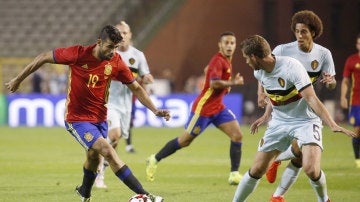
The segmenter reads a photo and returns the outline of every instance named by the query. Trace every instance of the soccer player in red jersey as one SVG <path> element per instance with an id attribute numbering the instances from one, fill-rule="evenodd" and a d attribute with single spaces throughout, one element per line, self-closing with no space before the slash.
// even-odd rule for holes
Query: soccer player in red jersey
<path id="1" fill-rule="evenodd" d="M 147 161 L 146 173 L 148 181 L 153 181 L 157 167 L 157 163 L 162 159 L 167 157 L 174 153 L 181 148 L 189 146 L 193 140 L 201 134 L 211 123 L 222 131 L 231 139 L 230 148 L 231 170 L 230 175 L 228 180 L 230 184 L 238 184 L 241 178 L 241 176 L 238 171 L 240 164 L 241 155 L 242 137 L 243 136 L 235 116 L 223 103 L 223 98 L 230 90 L 231 86 L 240 85 L 244 84 L 243 78 L 238 72 L 233 79 L 232 76 L 232 66 L 231 62 L 236 46 L 236 38 L 233 32 L 223 32 L 218 43 L 219 51 L 210 61 L 208 65 L 205 69 L 206 75 L 206 80 L 203 88 L 200 94 L 195 100 L 192 107 L 191 113 L 185 126 L 185 130 L 181 136 L 169 141 L 158 153 L 150 156 Z"/>
<path id="2" fill-rule="evenodd" d="M 349 117 L 349 123 L 354 126 L 354 132 L 356 133 L 357 137 L 352 138 L 352 142 L 355 158 L 356 167 L 360 169 L 360 34 L 358 34 L 356 41 L 356 48 L 358 52 L 351 55 L 347 58 L 344 68 L 343 73 L 343 78 L 341 86 L 341 97 L 340 102 L 342 108 L 348 109 L 350 104 Z M 347 94 L 351 86 L 350 95 L 350 103 L 348 103 Z"/>
<path id="3" fill-rule="evenodd" d="M 139 101 L 152 111 L 155 115 L 169 120 L 170 115 L 168 110 L 161 110 L 157 109 L 145 91 L 134 78 L 131 72 L 122 60 L 119 54 L 115 52 L 119 45 L 122 37 L 118 29 L 110 25 L 106 25 L 102 30 L 95 44 L 88 46 L 75 46 L 63 48 L 57 48 L 52 51 L 45 52 L 40 54 L 29 64 L 25 68 L 22 72 L 5 84 L 10 92 L 15 92 L 25 78 L 38 69 L 45 63 L 64 64 L 70 66 L 68 89 L 65 118 L 65 126 L 70 133 L 86 150 L 86 160 L 83 167 L 83 181 L 81 186 L 76 187 L 76 191 L 80 196 L 82 201 L 90 201 L 91 190 L 97 175 L 100 154 L 108 161 L 111 168 L 117 177 L 132 190 L 138 194 L 149 194 L 154 201 L 162 201 L 161 197 L 151 195 L 143 187 L 128 167 L 118 156 L 116 152 L 113 148 L 106 140 L 108 127 L 106 122 L 107 116 L 107 110 L 106 106 L 111 78 L 120 81 L 128 86 L 137 97 Z"/>

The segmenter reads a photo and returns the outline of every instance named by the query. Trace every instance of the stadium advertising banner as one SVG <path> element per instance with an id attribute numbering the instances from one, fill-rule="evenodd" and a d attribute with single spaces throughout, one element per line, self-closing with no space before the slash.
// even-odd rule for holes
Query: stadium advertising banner
<path id="1" fill-rule="evenodd" d="M 10 127 L 17 127 L 21 126 L 34 127 L 40 126 L 49 127 L 59 126 L 64 127 L 65 101 L 66 103 L 65 95 L 30 94 L 12 94 L 6 96 L 7 104 L 7 122 Z M 197 95 L 193 94 L 172 94 L 167 96 L 156 96 L 152 95 L 151 98 L 156 106 L 159 108 L 165 108 L 170 110 L 172 118 L 168 121 L 155 116 L 152 112 L 145 107 L 138 101 L 135 102 L 136 109 L 135 113 L 134 126 L 139 127 L 147 126 L 154 127 L 182 127 L 186 122 L 191 108 L 192 102 Z M 224 102 L 234 113 L 241 124 L 243 99 L 241 94 L 229 94 L 224 97 Z"/>

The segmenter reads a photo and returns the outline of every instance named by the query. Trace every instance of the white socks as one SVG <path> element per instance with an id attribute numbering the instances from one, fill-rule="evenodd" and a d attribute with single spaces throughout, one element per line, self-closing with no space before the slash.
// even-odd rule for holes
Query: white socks
<path id="1" fill-rule="evenodd" d="M 292 159 L 296 157 L 292 151 L 292 146 L 289 146 L 288 149 L 278 155 L 278 156 L 275 160 L 276 162 L 288 160 Z"/>
<path id="2" fill-rule="evenodd" d="M 258 179 L 253 178 L 249 175 L 249 171 L 245 173 L 240 182 L 236 190 L 233 200 L 233 202 L 244 202 L 247 198 L 255 189 L 259 183 L 260 180 Z"/>
<path id="3" fill-rule="evenodd" d="M 274 194 L 273 195 L 274 197 L 279 196 L 283 196 L 296 180 L 298 177 L 301 170 L 302 169 L 295 166 L 294 166 L 290 161 L 288 165 L 285 169 L 281 178 L 280 184 L 278 186 Z"/>
<path id="4" fill-rule="evenodd" d="M 319 180 L 315 181 L 310 180 L 310 183 L 314 189 L 317 195 L 318 201 L 319 202 L 326 202 L 329 198 L 327 194 L 327 190 L 326 179 L 325 175 L 323 171 L 321 171 L 320 175 L 321 175 Z"/>

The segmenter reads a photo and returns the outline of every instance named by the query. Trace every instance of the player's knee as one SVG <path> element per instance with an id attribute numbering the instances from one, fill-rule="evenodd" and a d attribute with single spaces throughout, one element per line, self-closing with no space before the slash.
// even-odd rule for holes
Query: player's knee
<path id="1" fill-rule="evenodd" d="M 231 141 L 236 142 L 242 142 L 242 140 L 243 136 L 241 132 L 240 131 L 238 132 L 234 132 L 231 136 Z"/>
<path id="2" fill-rule="evenodd" d="M 296 167 L 301 168 L 302 166 L 302 158 L 293 158 L 295 159 L 291 159 L 291 163 Z"/>
<path id="3" fill-rule="evenodd" d="M 249 175 L 253 178 L 255 179 L 259 179 L 265 174 L 266 170 L 261 169 L 257 167 L 252 167 L 249 171 Z"/>
<path id="4" fill-rule="evenodd" d="M 360 140 L 360 129 L 359 131 L 356 131 L 355 135 L 356 133 L 356 138 L 359 138 Z"/>
<path id="5" fill-rule="evenodd" d="M 115 149 L 117 146 L 119 142 L 119 140 L 114 140 L 116 141 L 113 141 L 110 143 L 113 148 Z"/>
<path id="6" fill-rule="evenodd" d="M 315 180 L 319 178 L 320 170 L 321 169 L 318 169 L 311 165 L 306 165 L 308 166 L 303 166 L 304 171 L 305 173 L 311 180 L 315 181 L 317 181 Z"/>
<path id="7" fill-rule="evenodd" d="M 114 153 L 115 153 L 113 148 L 111 147 L 113 146 L 108 145 L 110 146 L 104 146 L 101 150 L 100 154 L 104 157 L 105 160 L 109 161 L 114 158 Z"/>
<path id="8" fill-rule="evenodd" d="M 181 148 L 189 146 L 191 144 L 192 140 L 182 140 L 184 141 L 179 141 L 179 144 Z"/>

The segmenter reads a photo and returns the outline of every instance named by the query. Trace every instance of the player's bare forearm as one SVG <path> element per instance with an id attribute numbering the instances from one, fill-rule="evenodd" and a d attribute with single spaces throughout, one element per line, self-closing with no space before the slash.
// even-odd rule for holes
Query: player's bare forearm
<path id="1" fill-rule="evenodd" d="M 137 98 L 140 102 L 141 103 L 145 106 L 150 110 L 155 113 L 155 112 L 157 109 L 151 100 L 149 96 L 143 87 L 141 87 L 139 83 L 136 81 L 132 82 L 134 83 L 128 85 L 129 88 Z"/>
<path id="2" fill-rule="evenodd" d="M 26 78 L 32 73 L 34 72 L 42 66 L 43 64 L 48 63 L 54 63 L 54 60 L 52 55 L 52 51 L 47 52 L 43 53 L 42 53 L 36 57 L 35 57 L 33 61 L 28 64 L 17 76 L 6 83 L 5 84 L 7 88 L 10 92 L 14 92 L 17 91 L 22 81 Z"/>
<path id="3" fill-rule="evenodd" d="M 258 93 L 257 91 L 258 97 L 258 107 L 263 108 L 268 104 L 268 98 L 263 87 L 259 81 L 258 83 Z"/>
<path id="4" fill-rule="evenodd" d="M 271 116 L 272 108 L 272 106 L 269 102 L 266 106 L 266 109 L 263 115 L 252 123 L 250 127 L 250 133 L 253 134 L 257 133 L 258 132 L 258 128 L 263 124 L 269 121 Z"/>
<path id="5" fill-rule="evenodd" d="M 321 119 L 330 127 L 333 132 L 340 132 L 348 136 L 353 137 L 357 137 L 355 133 L 338 125 L 332 118 L 329 113 L 319 99 L 315 96 L 312 96 L 308 99 L 307 99 L 310 106 Z"/>
<path id="6" fill-rule="evenodd" d="M 228 80 L 211 80 L 210 83 L 210 87 L 214 89 L 222 89 L 232 87 L 230 86 L 243 85 L 244 83 L 243 75 L 242 77 L 240 74 L 241 73 L 237 73 L 234 79 Z"/>
<path id="7" fill-rule="evenodd" d="M 147 93 L 144 88 L 140 86 L 140 84 L 136 81 L 135 81 L 131 84 L 129 84 L 127 85 L 129 89 L 130 89 L 140 102 L 141 103 L 154 113 L 156 116 L 163 117 L 167 122 L 170 118 L 170 112 L 167 110 L 161 109 L 157 109 L 157 108 L 152 101 Z"/>
<path id="8" fill-rule="evenodd" d="M 339 127 L 333 119 L 329 113 L 326 108 L 316 95 L 314 90 L 312 86 L 310 86 L 301 91 L 301 96 L 307 101 L 310 106 L 319 117 L 334 131 Z"/>
<path id="9" fill-rule="evenodd" d="M 348 107 L 347 93 L 349 88 L 350 82 L 349 78 L 345 77 L 344 77 L 341 84 L 341 89 L 340 104 L 342 108 L 347 109 Z"/>

